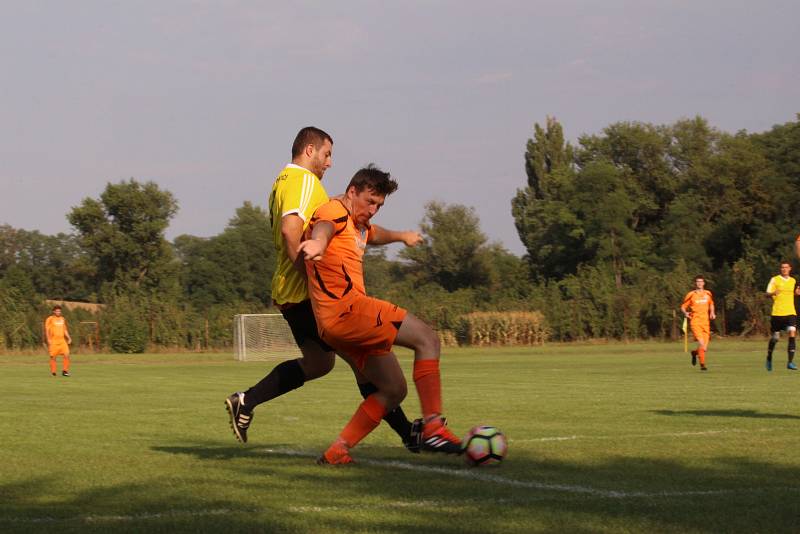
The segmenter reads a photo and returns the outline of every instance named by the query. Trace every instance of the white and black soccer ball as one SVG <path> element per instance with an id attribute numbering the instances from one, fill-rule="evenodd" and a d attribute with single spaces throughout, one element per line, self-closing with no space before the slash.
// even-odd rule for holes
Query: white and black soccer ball
<path id="1" fill-rule="evenodd" d="M 492 426 L 481 425 L 472 428 L 465 437 L 463 441 L 464 445 L 464 456 L 468 465 L 475 466 L 496 465 L 500 463 L 506 455 L 508 446 L 505 435 L 498 429 Z"/>

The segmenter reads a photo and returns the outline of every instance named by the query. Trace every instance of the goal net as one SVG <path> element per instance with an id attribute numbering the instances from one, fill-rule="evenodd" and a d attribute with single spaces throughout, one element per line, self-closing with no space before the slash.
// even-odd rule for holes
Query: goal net
<path id="1" fill-rule="evenodd" d="M 290 327 L 281 314 L 239 314 L 234 316 L 234 356 L 237 361 L 260 361 L 293 359 L 301 356 L 300 350 L 296 345 Z"/>

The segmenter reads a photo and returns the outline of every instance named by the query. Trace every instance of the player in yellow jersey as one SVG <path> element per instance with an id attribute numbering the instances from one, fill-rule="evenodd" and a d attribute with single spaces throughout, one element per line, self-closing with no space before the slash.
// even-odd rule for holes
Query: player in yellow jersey
<path id="1" fill-rule="evenodd" d="M 52 376 L 56 376 L 57 372 L 56 356 L 62 355 L 62 376 L 66 377 L 70 376 L 70 357 L 69 345 L 72 341 L 67 326 L 66 320 L 62 315 L 62 310 L 61 306 L 57 305 L 52 309 L 52 314 L 45 320 L 45 333 L 50 359 L 49 363 Z"/>
<path id="2" fill-rule="evenodd" d="M 713 297 L 710 291 L 705 290 L 705 281 L 703 275 L 697 275 L 694 280 L 696 288 L 685 296 L 680 309 L 690 321 L 692 332 L 698 344 L 697 349 L 691 352 L 692 357 L 691 362 L 695 366 L 699 357 L 700 369 L 706 372 L 705 357 L 710 337 L 710 320 L 716 319 Z"/>
<path id="3" fill-rule="evenodd" d="M 786 330 L 789 336 L 787 353 L 788 357 L 787 370 L 797 370 L 797 366 L 793 361 L 795 353 L 797 317 L 794 302 L 794 296 L 800 294 L 800 288 L 796 284 L 796 280 L 790 276 L 791 264 L 787 261 L 782 261 L 780 265 L 780 274 L 771 278 L 765 291 L 773 300 L 770 325 L 772 334 L 769 341 L 765 367 L 768 371 L 772 371 L 772 353 L 782 330 Z"/>
<path id="4" fill-rule="evenodd" d="M 298 132 L 292 147 L 292 160 L 275 179 L 269 201 L 270 218 L 277 261 L 271 287 L 273 300 L 290 326 L 296 342 L 302 353 L 301 358 L 280 363 L 258 383 L 247 390 L 230 395 L 225 402 L 236 438 L 243 443 L 247 441 L 247 431 L 252 420 L 254 407 L 302 386 L 306 382 L 325 375 L 334 367 L 335 351 L 320 338 L 309 298 L 304 264 L 297 251 L 304 231 L 316 209 L 329 200 L 321 181 L 326 170 L 331 167 L 333 142 L 330 135 L 316 127 L 305 127 Z M 422 424 L 420 420 L 411 423 L 399 406 L 384 417 L 410 451 L 419 452 Z M 368 381 L 361 373 L 354 369 L 359 389 L 365 398 L 377 391 L 377 387 Z M 418 235 L 411 245 L 420 242 L 422 237 Z"/>

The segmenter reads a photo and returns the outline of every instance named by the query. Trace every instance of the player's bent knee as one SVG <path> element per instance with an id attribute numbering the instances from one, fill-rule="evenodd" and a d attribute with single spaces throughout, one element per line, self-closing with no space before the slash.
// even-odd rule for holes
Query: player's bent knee
<path id="1" fill-rule="evenodd" d="M 407 395 L 407 385 L 403 383 L 401 384 L 393 384 L 381 390 L 387 400 L 387 404 L 386 408 L 389 410 L 393 409 L 401 404 Z"/>
<path id="2" fill-rule="evenodd" d="M 780 332 L 773 332 L 771 338 L 772 340 L 776 342 L 779 341 L 780 337 Z"/>

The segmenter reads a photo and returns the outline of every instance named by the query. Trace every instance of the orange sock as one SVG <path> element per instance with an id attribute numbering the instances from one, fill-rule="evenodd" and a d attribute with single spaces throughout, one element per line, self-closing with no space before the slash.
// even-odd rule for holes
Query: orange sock
<path id="1" fill-rule="evenodd" d="M 56 361 L 55 357 L 50 357 L 49 364 L 51 373 L 54 374 L 57 372 L 57 368 Z"/>
<path id="2" fill-rule="evenodd" d="M 352 448 L 379 425 L 386 412 L 385 406 L 377 399 L 374 393 L 365 399 L 359 406 L 355 413 L 340 434 L 340 439 L 342 439 L 348 447 Z"/>
<path id="3" fill-rule="evenodd" d="M 68 355 L 64 355 L 63 358 L 62 363 L 63 371 L 69 372 L 70 366 L 70 359 Z"/>
<path id="4" fill-rule="evenodd" d="M 706 349 L 702 348 L 698 348 L 698 355 L 699 361 L 701 365 L 705 365 L 705 355 Z"/>
<path id="5" fill-rule="evenodd" d="M 423 414 L 426 418 L 435 414 L 441 414 L 442 410 L 441 389 L 441 383 L 438 358 L 428 360 L 415 360 L 413 367 L 413 377 L 420 400 Z"/>

